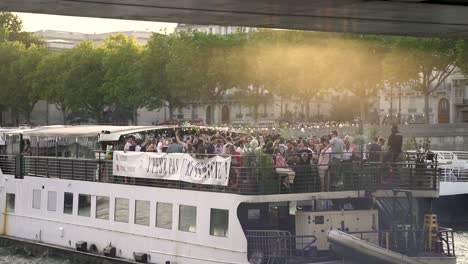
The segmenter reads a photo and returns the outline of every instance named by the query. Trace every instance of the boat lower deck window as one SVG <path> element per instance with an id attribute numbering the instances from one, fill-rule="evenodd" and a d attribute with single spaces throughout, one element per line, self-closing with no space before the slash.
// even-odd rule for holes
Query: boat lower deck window
<path id="1" fill-rule="evenodd" d="M 160 228 L 171 229 L 172 229 L 172 219 L 173 205 L 170 203 L 166 203 L 158 202 L 156 208 L 156 226 Z"/>
<path id="2" fill-rule="evenodd" d="M 228 236 L 229 216 L 229 212 L 228 210 L 218 209 L 213 209 L 212 207 L 210 217 L 210 235 L 215 236 L 223 237 L 227 237 Z"/>
<path id="3" fill-rule="evenodd" d="M 99 219 L 109 220 L 109 207 L 110 209 L 109 202 L 109 197 L 105 196 L 97 196 L 96 199 L 96 218 Z"/>
<path id="4" fill-rule="evenodd" d="M 73 214 L 73 193 L 67 192 L 65 192 L 64 195 L 64 206 L 63 211 L 64 209 L 64 214 Z"/>
<path id="5" fill-rule="evenodd" d="M 135 224 L 144 225 L 149 226 L 150 218 L 150 201 L 136 200 L 135 203 Z"/>
<path id="6" fill-rule="evenodd" d="M 78 215 L 81 216 L 90 217 L 91 201 L 91 195 L 83 194 L 79 194 L 78 209 Z"/>
<path id="7" fill-rule="evenodd" d="M 121 198 L 115 198 L 115 213 L 114 220 L 117 222 L 129 223 L 129 199 Z"/>
<path id="8" fill-rule="evenodd" d="M 14 213 L 15 209 L 15 194 L 13 193 L 7 193 L 6 196 L 6 203 L 7 207 L 6 208 L 6 212 Z"/>
<path id="9" fill-rule="evenodd" d="M 34 189 L 33 191 L 33 195 L 32 208 L 36 209 L 40 209 L 41 205 L 41 190 L 39 189 Z"/>
<path id="10" fill-rule="evenodd" d="M 54 191 L 48 191 L 47 209 L 49 211 L 56 211 L 57 195 L 58 194 Z"/>
<path id="11" fill-rule="evenodd" d="M 180 205 L 179 208 L 179 229 L 180 231 L 191 232 L 195 233 L 196 231 L 196 220 L 197 208 L 194 206 Z"/>

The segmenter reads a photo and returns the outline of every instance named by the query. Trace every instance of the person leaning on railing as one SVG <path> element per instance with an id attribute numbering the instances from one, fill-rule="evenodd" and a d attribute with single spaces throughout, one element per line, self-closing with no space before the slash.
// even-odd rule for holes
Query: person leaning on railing
<path id="1" fill-rule="evenodd" d="M 343 187 L 343 181 L 341 173 L 341 165 L 343 157 L 343 152 L 345 147 L 344 143 L 338 136 L 338 131 L 332 131 L 331 135 L 331 139 L 329 144 L 327 148 L 331 148 L 330 155 L 330 176 L 332 183 L 335 187 Z"/>
<path id="2" fill-rule="evenodd" d="M 232 144 L 230 144 L 225 146 L 225 155 L 227 155 L 231 156 L 231 173 L 229 179 L 229 186 L 232 188 L 237 189 L 238 192 L 239 190 L 239 184 L 241 180 L 241 172 L 240 167 L 242 166 L 241 163 L 241 155 L 237 150 L 236 152 L 236 147 Z"/>
<path id="3" fill-rule="evenodd" d="M 398 126 L 394 125 L 391 130 L 391 134 L 389 137 L 387 145 L 389 148 L 389 155 L 391 155 L 391 161 L 394 162 L 401 161 L 402 159 L 402 146 L 403 138 L 402 134 L 398 131 Z"/>
<path id="4" fill-rule="evenodd" d="M 291 184 L 294 182 L 295 176 L 296 173 L 290 168 L 288 166 L 286 159 L 285 149 L 284 146 L 281 146 L 276 149 L 275 150 L 275 164 L 276 168 L 275 169 L 277 173 L 283 176 L 282 184 L 287 188 L 289 189 Z"/>
<path id="5" fill-rule="evenodd" d="M 318 169 L 320 180 L 321 191 L 324 192 L 324 191 L 328 191 L 329 186 L 329 179 L 328 175 L 329 163 L 330 153 L 331 149 L 327 147 L 329 143 L 329 142 L 328 138 L 322 136 L 321 140 L 320 153 L 318 163 Z"/>

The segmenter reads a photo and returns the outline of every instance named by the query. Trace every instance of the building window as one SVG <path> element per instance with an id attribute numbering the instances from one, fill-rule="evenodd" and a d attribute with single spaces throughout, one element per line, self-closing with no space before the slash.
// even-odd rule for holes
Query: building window
<path id="1" fill-rule="evenodd" d="M 226 237 L 228 236 L 229 216 L 229 212 L 228 210 L 216 209 L 211 209 L 210 220 L 210 235 L 215 236 Z"/>
<path id="2" fill-rule="evenodd" d="M 444 114 L 448 114 L 449 112 L 449 103 L 448 99 L 443 98 L 441 99 L 440 99 L 439 103 L 439 107 L 440 107 L 439 111 Z"/>
<path id="3" fill-rule="evenodd" d="M 90 217 L 91 201 L 91 195 L 83 194 L 79 194 L 78 207 L 78 215 L 81 216 Z"/>
<path id="4" fill-rule="evenodd" d="M 48 211 L 56 211 L 57 195 L 58 194 L 54 191 L 48 191 L 48 195 L 47 208 Z"/>
<path id="5" fill-rule="evenodd" d="M 168 229 L 172 229 L 172 213 L 173 207 L 171 203 L 162 203 L 158 202 L 156 208 L 156 226 L 162 228 Z"/>
<path id="6" fill-rule="evenodd" d="M 149 226 L 150 218 L 150 203 L 151 202 L 147 201 L 136 200 L 135 203 L 135 224 L 144 225 Z"/>
<path id="7" fill-rule="evenodd" d="M 118 222 L 128 223 L 129 219 L 129 199 L 121 198 L 115 198 L 115 214 L 114 219 L 117 223 Z"/>
<path id="8" fill-rule="evenodd" d="M 32 208 L 36 209 L 40 209 L 41 203 L 41 190 L 37 189 L 34 189 L 33 191 L 33 195 Z"/>
<path id="9" fill-rule="evenodd" d="M 15 194 L 13 193 L 7 193 L 6 196 L 6 212 L 14 213 L 15 209 Z"/>
<path id="10" fill-rule="evenodd" d="M 65 192 L 64 195 L 64 214 L 72 214 L 73 212 L 73 193 L 67 192 Z"/>
<path id="11" fill-rule="evenodd" d="M 180 231 L 191 232 L 195 233 L 196 231 L 196 217 L 197 211 L 195 206 L 191 206 L 181 205 L 179 207 L 179 229 Z"/>
<path id="12" fill-rule="evenodd" d="M 109 207 L 110 209 L 109 202 L 109 197 L 103 196 L 97 196 L 96 199 L 96 217 L 97 219 L 101 219 L 108 220 L 109 218 Z"/>
<path id="13" fill-rule="evenodd" d="M 468 86 L 467 84 L 464 88 L 463 99 L 465 104 L 468 100 Z"/>

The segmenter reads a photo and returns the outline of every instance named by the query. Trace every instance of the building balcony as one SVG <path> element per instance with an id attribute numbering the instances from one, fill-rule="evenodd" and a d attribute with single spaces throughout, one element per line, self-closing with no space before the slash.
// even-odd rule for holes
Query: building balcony
<path id="1" fill-rule="evenodd" d="M 460 96 L 458 97 L 454 97 L 454 101 L 453 99 L 454 105 L 459 106 L 464 106 L 468 105 L 468 99 L 466 98 L 464 98 Z"/>

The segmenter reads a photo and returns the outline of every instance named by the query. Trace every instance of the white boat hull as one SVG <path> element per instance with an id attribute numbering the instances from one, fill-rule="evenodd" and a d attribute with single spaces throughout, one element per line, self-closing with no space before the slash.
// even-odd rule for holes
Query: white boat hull
<path id="1" fill-rule="evenodd" d="M 238 220 L 236 211 L 242 196 L 231 194 L 189 191 L 149 187 L 77 181 L 35 177 L 26 177 L 22 179 L 16 179 L 10 175 L 0 176 L 1 201 L 3 216 L 0 221 L 0 229 L 6 235 L 65 247 L 74 248 L 77 241 L 87 241 L 88 245 L 95 244 L 99 251 L 110 244 L 117 249 L 117 257 L 128 259 L 133 259 L 133 252 L 141 252 L 149 254 L 151 258 L 151 262 L 162 263 L 168 262 L 182 264 L 205 264 L 210 263 L 247 264 L 247 244 L 245 236 Z M 209 217 L 211 208 L 229 209 L 229 232 L 228 237 L 218 237 L 210 235 L 210 221 Z M 195 233 L 178 231 L 178 205 L 192 205 L 197 206 L 197 224 Z M 156 201 L 169 203 L 173 204 L 173 220 L 172 229 L 157 228 L 155 224 L 156 214 Z M 134 224 L 134 213 L 135 200 L 145 200 L 151 202 L 150 216 L 150 226 Z M 128 198 L 130 210 L 128 223 L 113 222 L 114 202 L 116 197 Z M 110 220 L 103 220 L 95 218 L 95 200 L 97 195 L 110 197 Z M 78 216 L 77 212 L 78 208 L 78 194 L 91 194 L 91 217 Z M 63 214 L 64 192 L 74 192 L 73 214 Z M 5 205 L 6 193 L 16 193 L 15 212 L 6 212 Z M 56 211 L 47 211 L 47 199 L 48 191 L 57 192 L 57 206 Z M 32 209 L 33 189 L 42 191 L 40 209 Z"/>

